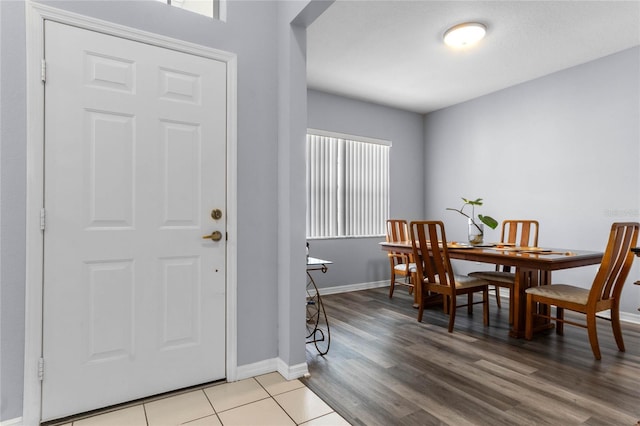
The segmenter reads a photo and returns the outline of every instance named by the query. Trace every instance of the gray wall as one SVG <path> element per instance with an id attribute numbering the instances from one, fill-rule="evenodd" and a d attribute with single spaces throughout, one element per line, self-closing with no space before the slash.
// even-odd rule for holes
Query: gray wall
<path id="1" fill-rule="evenodd" d="M 22 405 L 24 342 L 25 246 L 25 192 L 26 184 L 25 163 L 26 111 L 25 94 L 25 57 L 24 8 L 22 2 L 12 1 L 0 1 L 0 192 L 0 420 L 21 416 Z"/>
<path id="2" fill-rule="evenodd" d="M 287 184 L 291 180 L 298 182 L 304 179 L 304 149 L 295 150 L 279 164 L 279 155 L 289 144 L 288 138 L 304 139 L 306 100 L 304 69 L 304 31 L 293 34 L 288 23 L 308 2 L 248 1 L 229 1 L 226 24 L 153 1 L 120 1 L 116 3 L 112 1 L 51 1 L 52 6 L 123 25 L 235 53 L 238 58 L 238 195 L 238 284 L 237 288 L 238 332 L 237 364 L 241 366 L 279 357 L 293 365 L 304 362 L 304 291 L 298 282 L 304 282 L 304 255 L 300 254 L 300 261 L 281 258 L 289 255 L 291 245 L 304 247 L 304 192 L 295 195 L 298 186 Z M 22 416 L 24 339 L 26 137 L 25 36 L 24 1 L 0 1 L 0 34 L 2 58 L 0 72 L 0 117 L 1 199 L 0 248 L 1 338 L 0 421 Z M 295 218 L 286 238 L 279 240 L 279 212 L 282 207 Z M 302 115 L 302 121 L 287 127 L 279 116 L 280 109 L 295 111 Z M 282 67 L 292 67 L 293 80 L 282 81 L 280 73 Z M 293 162 L 285 177 L 279 176 L 279 166 L 288 162 Z"/>
<path id="3" fill-rule="evenodd" d="M 419 114 L 373 104 L 313 90 L 309 90 L 307 108 L 309 128 L 388 140 L 392 142 L 390 154 L 390 181 L 391 193 L 390 214 L 392 218 L 419 219 L 424 215 L 423 181 L 424 174 L 421 160 L 424 154 L 423 116 Z M 385 238 L 351 238 L 337 239 L 309 240 L 311 256 L 328 259 L 335 262 L 326 274 L 316 274 L 314 278 L 319 287 L 328 287 L 388 280 L 389 276 L 389 264 L 387 258 L 377 244 Z"/>
<path id="4" fill-rule="evenodd" d="M 524 218 L 538 219 L 540 223 L 539 243 L 543 246 L 603 251 L 611 223 L 617 221 L 638 221 L 640 217 L 640 157 L 640 46 L 430 114 L 425 117 L 425 206 L 427 217 L 445 219 L 449 239 L 465 240 L 466 220 L 456 213 L 445 211 L 445 207 L 461 207 L 460 197 L 484 198 L 485 204 L 477 212 L 491 215 L 498 220 Z M 640 278 L 640 262 L 636 262 L 623 294 L 622 310 L 635 315 L 640 304 L 640 288 L 630 284 Z M 554 280 L 589 286 L 597 267 L 584 267 L 554 274 Z M 499 239 L 499 230 L 487 232 L 489 242 Z M 478 269 L 478 265 L 460 262 L 461 272 L 468 268 Z"/>

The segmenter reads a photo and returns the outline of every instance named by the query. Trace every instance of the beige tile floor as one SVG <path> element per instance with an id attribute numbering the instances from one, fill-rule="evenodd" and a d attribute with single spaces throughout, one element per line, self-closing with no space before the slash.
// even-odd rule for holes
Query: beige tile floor
<path id="1" fill-rule="evenodd" d="M 73 421 L 63 426 L 167 426 L 171 425 L 204 426 L 234 425 L 249 426 L 272 425 L 277 426 L 294 425 L 317 426 L 337 426 L 349 424 L 299 380 L 286 381 L 279 373 L 271 373 L 236 382 L 220 384 L 163 398 Z"/>

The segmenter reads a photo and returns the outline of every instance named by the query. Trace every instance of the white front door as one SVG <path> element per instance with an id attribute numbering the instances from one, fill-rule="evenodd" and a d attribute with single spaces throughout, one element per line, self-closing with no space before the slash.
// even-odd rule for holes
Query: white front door
<path id="1" fill-rule="evenodd" d="M 226 78 L 226 63 L 48 21 L 45 27 L 46 82 L 45 86 L 44 255 L 42 420 L 49 420 L 225 377 L 225 326 Z M 218 241 L 201 238 L 218 230 L 223 237 Z M 223 217 L 214 220 L 211 212 L 220 208 Z"/>

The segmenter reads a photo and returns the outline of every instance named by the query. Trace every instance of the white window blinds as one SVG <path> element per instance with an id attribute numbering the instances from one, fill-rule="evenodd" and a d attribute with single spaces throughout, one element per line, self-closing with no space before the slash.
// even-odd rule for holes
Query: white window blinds
<path id="1" fill-rule="evenodd" d="M 356 140 L 355 137 L 337 136 L 325 132 L 318 134 L 309 132 L 307 136 L 307 222 L 307 238 L 370 236 L 384 235 L 389 206 L 389 142 L 373 140 Z"/>

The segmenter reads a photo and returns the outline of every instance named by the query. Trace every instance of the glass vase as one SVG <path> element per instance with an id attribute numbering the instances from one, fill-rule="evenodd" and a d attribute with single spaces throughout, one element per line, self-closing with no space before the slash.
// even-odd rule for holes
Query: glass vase
<path id="1" fill-rule="evenodd" d="M 483 243 L 484 229 L 484 224 L 476 222 L 469 218 L 468 223 L 468 240 L 471 245 L 479 245 Z"/>

